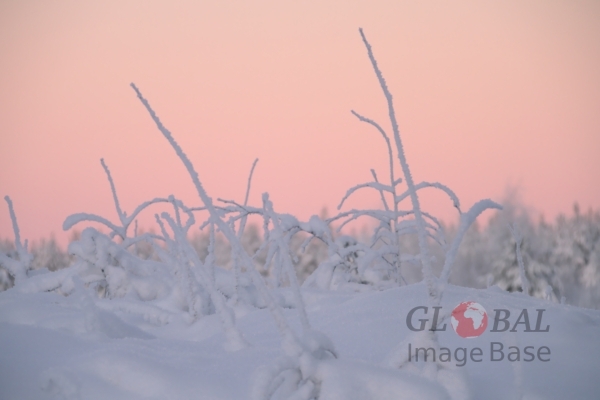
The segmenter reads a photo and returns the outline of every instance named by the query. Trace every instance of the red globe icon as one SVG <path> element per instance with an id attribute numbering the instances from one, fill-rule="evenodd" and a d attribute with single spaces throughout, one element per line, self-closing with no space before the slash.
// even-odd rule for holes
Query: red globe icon
<path id="1" fill-rule="evenodd" d="M 486 330 L 488 323 L 488 318 L 485 308 L 478 303 L 471 301 L 465 301 L 456 306 L 452 312 L 451 321 L 452 326 L 458 335 L 464 338 L 474 338 L 479 336 Z"/>

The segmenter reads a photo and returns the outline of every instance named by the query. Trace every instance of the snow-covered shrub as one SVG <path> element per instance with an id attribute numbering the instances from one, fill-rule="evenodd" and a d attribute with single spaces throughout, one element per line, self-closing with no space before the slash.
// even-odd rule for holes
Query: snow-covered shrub
<path id="1" fill-rule="evenodd" d="M 222 200 L 224 207 L 216 206 L 205 190 L 191 162 L 167 129 L 161 122 L 150 105 L 133 83 L 133 89 L 161 132 L 186 168 L 209 217 L 205 225 L 211 225 L 211 235 L 208 254 L 203 267 L 197 254 L 186 238 L 187 229 L 183 229 L 179 219 L 175 220 L 165 213 L 160 216 L 167 221 L 175 237 L 175 254 L 183 255 L 189 265 L 193 265 L 200 278 L 201 284 L 206 288 L 220 318 L 227 341 L 226 347 L 232 351 L 248 345 L 235 324 L 234 315 L 225 303 L 221 292 L 215 289 L 215 275 L 210 276 L 214 259 L 210 254 L 214 246 L 214 230 L 218 229 L 230 244 L 232 252 L 235 293 L 232 297 L 234 303 L 240 300 L 239 292 L 243 273 L 248 275 L 256 291 L 274 319 L 282 338 L 282 346 L 286 359 L 283 369 L 278 367 L 264 381 L 268 383 L 255 391 L 254 397 L 269 399 L 273 393 L 278 393 L 282 382 L 286 382 L 283 398 L 311 399 L 319 397 L 320 380 L 317 373 L 319 365 L 325 360 L 337 357 L 333 344 L 325 335 L 312 329 L 304 304 L 303 297 L 294 267 L 290 242 L 295 233 L 304 232 L 323 241 L 331 247 L 334 243 L 327 225 L 318 216 L 312 216 L 308 222 L 302 223 L 290 214 L 277 214 L 267 192 L 262 195 L 262 208 L 247 206 L 248 194 L 243 204 Z M 293 302 L 301 323 L 301 334 L 296 333 L 291 327 L 283 313 L 281 306 L 257 269 L 253 257 L 268 247 L 265 265 L 275 261 L 272 285 L 276 288 L 287 282 L 293 295 Z M 260 248 L 251 256 L 242 245 L 241 239 L 248 214 L 259 214 L 263 219 L 265 240 Z M 161 223 L 161 229 L 169 247 L 172 243 Z M 249 189 L 254 163 L 248 182 Z"/>
<path id="2" fill-rule="evenodd" d="M 281 308 L 268 288 L 261 275 L 255 267 L 254 258 L 245 251 L 240 240 L 248 214 L 255 212 L 263 216 L 265 228 L 265 236 L 277 249 L 270 252 L 279 255 L 281 263 L 277 266 L 287 275 L 294 297 L 294 302 L 302 323 L 303 337 L 310 337 L 311 330 L 296 275 L 293 268 L 288 243 L 291 231 L 298 229 L 309 231 L 315 235 L 325 235 L 317 217 L 311 218 L 308 224 L 301 225 L 294 217 L 286 214 L 276 214 L 267 194 L 263 195 L 263 209 L 252 208 L 246 205 L 248 192 L 243 206 L 230 201 L 229 208 L 217 207 L 205 190 L 191 162 L 138 89 L 135 85 L 130 84 L 162 134 L 169 143 L 187 170 L 199 197 L 209 215 L 207 224 L 221 232 L 231 245 L 234 260 L 235 292 L 234 302 L 238 300 L 241 281 L 241 270 L 235 265 L 243 265 L 262 301 L 267 307 L 276 323 L 282 336 L 283 347 L 287 355 L 302 361 L 304 355 L 308 359 L 312 359 L 311 354 L 321 354 L 325 352 L 320 350 L 322 341 L 315 346 L 308 345 L 309 341 L 299 341 L 284 316 Z M 215 289 L 215 275 L 210 273 L 212 260 L 210 250 L 203 266 L 186 236 L 189 222 L 182 228 L 178 212 L 178 205 L 174 203 L 177 219 L 176 221 L 164 212 L 161 216 L 169 223 L 174 235 L 178 254 L 182 255 L 187 264 L 193 265 L 201 280 L 202 285 L 208 290 L 211 299 L 220 318 L 227 341 L 226 346 L 229 350 L 237 350 L 248 345 L 235 324 L 235 316 L 224 300 L 222 292 Z M 225 217 L 230 212 L 237 212 L 238 216 L 231 216 L 226 222 Z M 240 221 L 240 227 L 237 235 L 235 231 L 236 219 Z M 168 236 L 161 224 L 164 238 Z M 252 171 L 247 185 L 249 190 Z M 191 221 L 194 214 L 188 213 Z M 267 230 L 270 223 L 272 231 Z M 208 263 L 208 268 L 203 268 Z"/>
<path id="3" fill-rule="evenodd" d="M 361 217 L 368 216 L 377 220 L 379 225 L 370 243 L 362 244 L 351 238 L 344 238 L 338 243 L 330 242 L 330 258 L 319 266 L 315 272 L 305 281 L 305 285 L 329 289 L 339 287 L 356 289 L 362 285 L 370 285 L 380 289 L 394 285 L 407 284 L 401 272 L 401 262 L 416 262 L 420 265 L 423 279 L 427 288 L 429 301 L 432 306 L 441 304 L 444 287 L 448 281 L 461 242 L 469 228 L 480 214 L 487 209 L 502 209 L 499 205 L 489 200 L 482 200 L 476 203 L 465 213 L 461 211 L 459 199 L 450 188 L 440 183 L 414 182 L 409 168 L 395 115 L 392 95 L 379 68 L 371 47 L 361 28 L 360 34 L 367 51 L 369 59 L 387 102 L 389 118 L 395 146 L 395 151 L 406 185 L 404 190 L 399 189 L 403 180 L 396 177 L 392 144 L 383 127 L 373 120 L 351 111 L 359 120 L 372 126 L 381 134 L 388 148 L 389 170 L 389 184 L 379 182 L 376 172 L 372 170 L 373 181 L 357 185 L 349 189 L 338 207 L 340 209 L 346 199 L 359 189 L 368 188 L 379 191 L 383 206 L 383 210 L 350 210 L 334 217 L 328 221 L 343 220 L 340 229 L 347 223 Z M 447 244 L 443 226 L 435 217 L 421 209 L 418 191 L 429 187 L 441 190 L 449 197 L 460 216 L 460 223 L 453 241 Z M 449 369 L 440 363 L 429 362 L 414 372 L 445 385 L 453 399 L 464 399 L 469 397 L 468 384 L 462 373 L 454 368 Z M 430 240 L 436 241 L 445 252 L 444 264 L 439 278 L 434 274 Z M 406 254 L 401 247 L 401 236 L 416 235 L 418 242 L 418 254 Z M 439 347 L 436 332 L 427 331 L 422 339 L 435 348 Z M 408 359 L 401 357 L 391 365 L 397 368 L 404 368 Z M 404 199 L 410 199 L 410 208 L 402 208 Z M 449 315 L 442 315 L 443 320 Z M 386 199 L 391 197 L 391 203 Z"/>
<path id="4" fill-rule="evenodd" d="M 68 253 L 59 246 L 53 236 L 49 239 L 42 238 L 39 242 L 33 241 L 30 247 L 29 253 L 31 257 L 31 262 L 27 272 L 27 276 L 39 275 L 49 271 L 54 271 L 68 267 L 72 260 Z M 0 242 L 0 252 L 12 260 L 19 260 L 19 255 L 16 250 L 14 242 L 7 239 Z M 0 291 L 6 290 L 14 285 L 14 276 L 7 271 L 0 262 Z"/>
<path id="5" fill-rule="evenodd" d="M 387 102 L 389 119 L 393 136 L 393 146 L 386 131 L 379 123 L 352 110 L 353 116 L 375 128 L 385 141 L 388 150 L 389 170 L 389 183 L 381 183 L 375 171 L 371 170 L 373 180 L 350 188 L 338 206 L 339 211 L 347 199 L 358 190 L 369 188 L 378 191 L 382 201 L 383 209 L 353 210 L 342 212 L 326 222 L 343 221 L 337 230 L 341 229 L 348 223 L 362 217 L 374 218 L 379 224 L 369 243 L 359 243 L 352 239 L 339 244 L 332 241 L 328 243 L 330 257 L 320 265 L 310 277 L 305 281 L 305 285 L 324 289 L 343 288 L 358 290 L 365 290 L 364 285 L 379 289 L 408 283 L 403 276 L 401 267 L 403 263 L 411 263 L 419 265 L 430 295 L 437 303 L 441 297 L 441 284 L 447 282 L 460 244 L 469 227 L 480 213 L 489 208 L 502 208 L 490 200 L 483 200 L 477 203 L 466 213 L 461 212 L 459 199 L 451 189 L 438 182 L 414 182 L 408 164 L 396 119 L 392 96 L 375 58 L 370 45 L 361 28 L 360 33 L 374 71 Z M 460 216 L 460 225 L 454 240 L 451 244 L 447 243 L 443 226 L 437 218 L 421 209 L 418 192 L 426 188 L 434 188 L 441 191 L 449 197 Z M 431 239 L 443 249 L 445 259 L 439 282 L 434 273 L 432 253 L 429 248 Z M 416 235 L 418 243 L 418 252 L 414 254 L 408 253 L 402 246 L 402 237 L 407 235 Z M 404 178 L 397 177 L 396 170 L 396 157 Z M 410 200 L 410 207 L 403 209 L 404 200 Z M 402 182 L 406 182 L 406 188 L 401 188 Z"/>
<path id="6" fill-rule="evenodd" d="M 387 100 L 396 153 L 407 187 L 401 190 L 402 179 L 396 178 L 392 145 L 384 129 L 377 122 L 351 111 L 359 120 L 375 127 L 385 140 L 388 150 L 390 182 L 386 185 L 380 182 L 376 173 L 372 170 L 373 181 L 350 188 L 339 205 L 339 210 L 346 199 L 359 189 L 370 188 L 379 191 L 384 210 L 350 210 L 323 221 L 314 215 L 307 223 L 302 223 L 292 216 L 275 213 L 267 195 L 263 195 L 263 208 L 254 208 L 230 202 L 224 209 L 228 213 L 238 213 L 229 220 L 232 227 L 236 219 L 245 218 L 252 213 L 262 215 L 264 222 L 265 241 L 261 247 L 267 250 L 265 265 L 273 287 L 287 283 L 291 286 L 305 335 L 311 329 L 302 302 L 302 297 L 292 263 L 290 241 L 295 234 L 303 231 L 311 235 L 305 243 L 315 238 L 327 245 L 327 257 L 304 282 L 304 286 L 327 290 L 334 289 L 368 290 L 382 289 L 407 283 L 401 272 L 401 264 L 405 262 L 420 265 L 431 303 L 440 304 L 444 285 L 448 280 L 460 244 L 469 227 L 480 213 L 489 208 L 502 208 L 488 199 L 477 202 L 467 213 L 462 213 L 457 196 L 447 187 L 439 183 L 414 183 L 405 157 L 393 106 L 392 98 L 365 36 L 360 29 L 371 63 Z M 274 365 L 266 368 L 256 387 L 254 399 L 318 398 L 321 384 L 317 371 L 324 359 L 315 359 L 288 326 L 277 307 L 270 307 L 282 334 L 286 356 Z M 448 246 L 442 224 L 433 216 L 421 210 L 417 191 L 432 187 L 447 193 L 460 215 L 460 225 L 452 243 Z M 338 231 L 348 223 L 365 216 L 377 219 L 379 226 L 370 242 L 364 244 L 349 236 L 334 237 L 328 226 L 334 222 L 341 221 Z M 440 279 L 434 275 L 429 240 L 436 241 L 445 252 L 445 259 Z M 428 378 L 442 382 L 448 374 L 442 371 L 445 367 L 435 364 L 425 368 Z M 402 237 L 416 235 L 418 242 L 418 253 L 408 253 L 401 248 Z M 468 387 L 455 371 L 450 378 L 465 384 L 452 397 L 463 398 Z M 207 206 L 206 196 L 189 163 L 184 160 L 203 200 Z M 151 111 L 153 118 L 183 160 L 181 151 L 172 140 Z M 401 208 L 405 199 L 411 199 L 411 208 Z M 307 357 L 310 361 L 308 370 L 302 366 L 302 360 Z M 234 238 L 230 232 L 228 239 L 233 244 Z M 438 342 L 433 332 L 431 341 Z M 322 343 L 316 348 L 329 348 Z M 388 201 L 391 196 L 391 207 Z"/>
<path id="7" fill-rule="evenodd" d="M 76 257 L 75 267 L 81 268 L 85 284 L 94 286 L 99 296 L 136 302 L 150 302 L 164 311 L 174 313 L 183 312 L 187 321 L 192 323 L 202 316 L 216 312 L 220 315 L 229 340 L 226 346 L 230 349 L 237 349 L 244 346 L 244 341 L 234 325 L 233 314 L 225 304 L 226 300 L 223 295 L 228 289 L 218 290 L 217 283 L 229 280 L 216 279 L 224 271 L 218 271 L 214 263 L 214 246 L 209 246 L 209 253 L 203 263 L 187 238 L 189 229 L 195 222 L 194 211 L 172 196 L 165 198 L 158 198 L 142 204 L 129 217 L 120 208 L 117 193 L 108 169 L 102 160 L 102 165 L 106 171 L 121 224 L 115 224 L 101 217 L 90 214 L 78 214 L 67 217 L 64 228 L 68 229 L 78 223 L 86 221 L 100 222 L 111 230 L 111 235 L 105 235 L 93 228 L 87 228 L 82 232 L 80 240 L 71 243 L 68 251 Z M 128 228 L 137 214 L 151 205 L 164 202 L 172 204 L 174 217 L 165 212 L 155 218 L 162 234 L 145 234 L 135 237 L 128 237 Z M 140 258 L 128 250 L 141 241 L 145 241 L 151 244 L 157 260 Z M 182 214 L 188 218 L 183 222 Z M 114 241 L 115 236 L 119 238 L 119 242 Z"/>
<path id="8" fill-rule="evenodd" d="M 15 231 L 16 251 L 2 253 L 7 285 L 16 280 L 17 290 L 26 292 L 51 291 L 67 296 L 83 290 L 92 294 L 91 299 L 106 308 L 138 314 L 144 318 L 162 324 L 173 318 L 182 318 L 189 323 L 210 314 L 219 314 L 227 339 L 226 348 L 235 350 L 248 345 L 235 325 L 234 314 L 229 305 L 243 304 L 258 307 L 268 307 L 284 333 L 284 338 L 294 337 L 280 309 L 281 305 L 298 308 L 305 333 L 311 331 L 304 307 L 294 263 L 298 262 L 298 255 L 311 245 L 311 236 L 328 241 L 329 228 L 317 216 L 303 224 L 288 214 L 277 214 L 265 193 L 262 207 L 254 208 L 247 206 L 252 171 L 249 179 L 246 199 L 242 205 L 229 201 L 222 201 L 224 206 L 215 206 L 204 191 L 192 166 L 138 91 L 138 96 L 188 169 L 204 206 L 189 208 L 173 196 L 152 199 L 141 204 L 129 214 L 122 210 L 114 181 L 106 163 L 101 159 L 101 164 L 107 176 L 118 218 L 115 222 L 96 214 L 80 213 L 68 216 L 62 227 L 66 230 L 90 222 L 102 225 L 108 233 L 89 226 L 75 236 L 68 249 L 73 265 L 63 270 L 35 276 L 24 282 L 31 269 L 31 256 L 22 245 L 11 202 L 7 199 Z M 164 212 L 156 216 L 159 233 L 137 231 L 137 215 L 157 204 L 172 205 L 172 214 Z M 208 235 L 188 240 L 190 228 L 196 223 L 196 212 L 208 212 L 209 218 L 200 224 L 200 229 L 208 229 Z M 58 252 L 55 243 L 51 240 L 48 253 L 40 261 L 54 269 L 64 261 Z M 257 229 L 251 226 L 246 230 L 246 220 L 251 213 L 263 218 L 265 226 L 264 240 L 260 240 Z M 268 287 L 290 286 L 294 294 L 293 299 L 269 291 Z M 315 257 L 305 257 L 304 268 L 314 269 Z M 259 266 L 269 280 L 268 286 L 258 271 Z"/>
<path id="9" fill-rule="evenodd" d="M 23 244 L 21 240 L 19 227 L 16 215 L 14 211 L 13 204 L 9 196 L 5 196 L 5 200 L 7 203 L 15 237 L 14 242 L 15 247 L 14 251 L 0 251 L 0 265 L 7 273 L 2 276 L 9 275 L 8 280 L 6 277 L 2 278 L 2 286 L 8 286 L 11 282 L 18 283 L 26 279 L 28 274 L 31 269 L 31 265 L 33 260 L 33 256 L 28 250 L 28 243 L 27 239 Z"/>

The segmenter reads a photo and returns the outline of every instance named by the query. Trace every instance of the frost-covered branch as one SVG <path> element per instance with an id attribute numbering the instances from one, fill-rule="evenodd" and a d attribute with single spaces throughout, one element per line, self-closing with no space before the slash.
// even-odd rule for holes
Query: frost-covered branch
<path id="1" fill-rule="evenodd" d="M 353 209 L 347 212 L 341 213 L 334 217 L 327 220 L 327 222 L 330 223 L 342 218 L 349 216 L 352 216 L 345 220 L 341 225 L 337 227 L 336 231 L 339 233 L 344 226 L 352 221 L 364 216 L 368 216 L 376 219 L 384 223 L 389 224 L 396 216 L 401 217 L 406 215 L 409 213 L 406 211 L 400 211 L 397 213 L 391 210 L 390 211 L 380 210 L 363 210 Z"/>
<path id="2" fill-rule="evenodd" d="M 420 205 L 417 193 L 404 151 L 395 114 L 392 96 L 388 89 L 384 78 L 378 66 L 370 45 L 361 29 L 358 30 L 367 49 L 368 55 L 383 92 L 386 98 L 388 106 L 388 112 L 397 149 L 397 154 L 410 195 L 417 225 L 418 233 L 418 239 L 423 270 L 423 275 L 427 285 L 430 296 L 437 296 L 435 288 L 435 277 L 433 274 L 427 241 L 427 236 L 424 219 L 420 209 Z"/>
<path id="3" fill-rule="evenodd" d="M 383 190 L 379 190 L 380 196 L 383 204 L 386 211 L 389 211 L 389 207 L 386 200 Z M 371 168 L 371 172 L 375 182 L 378 183 L 379 183 L 379 181 L 375 170 Z"/>
<path id="4" fill-rule="evenodd" d="M 107 176 L 111 189 L 116 210 L 120 221 L 123 226 L 127 225 L 126 224 L 126 216 L 123 212 L 120 206 L 119 200 L 117 194 L 116 188 L 109 169 L 106 164 L 103 158 L 101 158 L 101 164 Z"/>
<path id="5" fill-rule="evenodd" d="M 254 171 L 255 168 L 259 160 L 260 159 L 256 158 L 253 163 L 249 174 L 248 180 L 246 193 L 244 201 L 244 206 L 246 206 L 248 202 L 250 191 L 252 179 Z"/>
<path id="6" fill-rule="evenodd" d="M 450 188 L 440 183 L 436 182 L 430 183 L 432 182 L 421 182 L 414 186 L 415 190 L 419 191 L 418 190 L 431 187 L 436 188 L 446 193 L 452 201 L 455 208 L 461 213 L 460 206 L 460 202 L 458 198 L 454 192 Z M 406 198 L 410 196 L 410 191 L 407 190 L 403 193 L 397 196 L 395 200 L 398 204 Z"/>
<path id="7" fill-rule="evenodd" d="M 300 285 L 299 285 L 291 258 L 289 246 L 284 239 L 284 235 L 278 216 L 275 214 L 272 203 L 269 199 L 268 193 L 263 193 L 263 202 L 265 211 L 270 217 L 273 224 L 274 241 L 279 249 L 279 253 L 283 260 L 283 265 L 285 266 L 295 300 L 304 332 L 310 331 L 310 324 L 306 312 L 303 299 L 300 290 Z"/>
<path id="8" fill-rule="evenodd" d="M 373 120 L 365 117 L 352 110 L 351 112 L 361 121 L 369 124 L 375 127 L 383 137 L 386 143 L 388 151 L 389 171 L 392 199 L 394 199 L 393 206 L 395 218 L 389 222 L 390 229 L 393 229 L 394 235 L 392 242 L 397 249 L 394 263 L 397 275 L 401 277 L 400 270 L 401 249 L 398 228 L 399 209 L 397 200 L 395 201 L 397 195 L 396 188 L 397 185 L 402 182 L 402 178 L 395 179 L 392 147 L 388 136 L 380 125 Z M 389 210 L 387 202 L 384 195 L 383 190 L 380 190 L 380 194 L 386 211 Z M 374 170 L 371 171 L 376 182 L 377 180 L 376 175 Z M 371 55 L 369 45 L 368 47 L 370 56 Z M 377 69 L 375 63 L 374 65 L 377 72 Z M 363 35 L 366 45 L 366 40 Z M 374 62 L 374 57 L 371 58 Z"/>
<path id="9" fill-rule="evenodd" d="M 240 258 L 236 255 L 232 253 L 233 259 L 233 263 L 235 286 L 235 291 L 236 301 L 239 296 L 239 283 L 241 272 L 240 262 Z M 256 158 L 253 163 L 251 167 L 248 179 L 245 197 L 244 199 L 243 208 L 247 206 L 248 201 L 250 192 L 252 179 L 255 167 L 260 159 Z M 241 242 L 244 232 L 247 220 L 248 213 L 246 213 L 241 217 L 238 232 L 238 240 Z M 231 218 L 232 224 L 233 224 L 235 220 Z"/>
<path id="10" fill-rule="evenodd" d="M 349 189 L 337 207 L 339 211 L 342 207 L 344 202 L 356 191 L 362 188 L 370 187 L 375 189 L 381 192 L 385 191 L 394 194 L 394 191 L 392 187 L 388 185 L 385 185 L 375 181 L 376 182 L 369 182 L 357 185 Z"/>
<path id="11" fill-rule="evenodd" d="M 189 264 L 194 265 L 196 271 L 201 278 L 203 287 L 207 290 L 218 314 L 220 318 L 224 333 L 227 339 L 227 349 L 233 351 L 248 347 L 248 343 L 235 325 L 235 316 L 232 310 L 226 304 L 222 294 L 215 288 L 214 278 L 211 277 L 202 264 L 197 254 L 187 240 L 184 233 L 167 212 L 160 215 L 168 222 L 175 235 L 176 240 L 185 262 L 186 277 L 188 285 L 193 285 L 193 277 L 189 268 Z"/>
<path id="12" fill-rule="evenodd" d="M 488 199 L 481 200 L 473 205 L 467 212 L 461 215 L 459 228 L 453 241 L 447 252 L 440 279 L 444 284 L 448 282 L 452 267 L 458 251 L 461 242 L 468 229 L 478 216 L 484 211 L 488 209 L 496 209 L 501 210 L 502 206 Z"/>
<path id="13" fill-rule="evenodd" d="M 155 198 L 151 200 L 144 202 L 137 206 L 130 216 L 127 217 L 127 225 L 129 225 L 137 216 L 139 214 L 145 209 L 151 205 L 159 203 L 175 203 L 181 208 L 188 214 L 193 211 L 201 211 L 205 209 L 197 207 L 195 208 L 190 208 L 186 207 L 182 201 L 172 198 L 170 195 L 169 198 Z"/>
<path id="14" fill-rule="evenodd" d="M 105 218 L 94 214 L 84 213 L 77 213 L 71 215 L 67 217 L 63 223 L 63 230 L 68 230 L 78 223 L 89 221 L 90 222 L 96 222 L 106 226 L 118 235 L 123 238 L 126 236 L 123 228 L 116 225 L 111 222 Z"/>
<path id="15" fill-rule="evenodd" d="M 24 251 L 26 251 L 21 242 L 20 231 L 16 215 L 14 211 L 13 205 L 12 201 L 8 195 L 4 197 L 4 198 L 8 205 L 9 212 L 15 238 L 15 244 L 17 252 L 20 254 Z M 27 244 L 24 245 L 27 247 Z"/>
<path id="16" fill-rule="evenodd" d="M 369 124 L 373 126 L 377 129 L 384 139 L 386 143 L 388 154 L 390 180 L 395 187 L 396 182 L 394 177 L 393 154 L 391 144 L 388 136 L 383 129 L 378 123 L 371 119 L 365 117 L 361 115 L 353 110 L 350 112 L 357 117 L 361 121 Z M 397 183 L 401 183 L 401 179 L 399 179 Z"/>
<path id="17" fill-rule="evenodd" d="M 158 240 L 162 242 L 165 242 L 165 238 L 159 235 L 154 234 L 150 233 L 143 233 L 132 238 L 128 238 L 121 244 L 124 249 L 126 249 L 136 244 L 144 241 L 148 242 L 152 242 L 152 240 Z"/>
<path id="18" fill-rule="evenodd" d="M 96 214 L 84 213 L 76 213 L 67 217 L 63 223 L 63 230 L 69 230 L 75 225 L 84 222 L 97 222 L 107 227 L 115 234 L 125 240 L 127 239 L 126 233 L 128 228 L 138 215 L 141 212 L 151 205 L 159 203 L 168 203 L 175 204 L 183 210 L 189 217 L 194 218 L 191 215 L 192 211 L 199 211 L 204 209 L 202 208 L 188 208 L 180 201 L 171 196 L 168 198 L 155 198 L 138 205 L 131 215 L 127 216 L 124 214 L 123 224 L 122 226 L 118 226 L 107 219 Z M 186 226 L 191 222 L 193 224 L 193 219 L 191 219 Z"/>

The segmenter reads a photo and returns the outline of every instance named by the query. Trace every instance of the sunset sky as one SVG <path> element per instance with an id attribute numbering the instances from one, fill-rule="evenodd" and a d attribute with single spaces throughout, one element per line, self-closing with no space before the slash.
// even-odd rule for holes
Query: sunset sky
<path id="1" fill-rule="evenodd" d="M 187 173 L 128 85 L 134 81 L 192 160 L 210 196 L 243 201 L 248 173 L 254 158 L 259 158 L 249 203 L 259 206 L 262 192 L 269 192 L 277 210 L 305 219 L 327 207 L 331 216 L 348 187 L 368 180 L 373 167 L 383 181 L 388 175 L 386 146 L 377 132 L 351 115 L 353 109 L 389 127 L 385 102 L 357 30 L 363 27 L 393 94 L 408 161 L 416 181 L 438 181 L 454 189 L 466 209 L 482 197 L 501 201 L 508 187 L 519 187 L 523 201 L 552 221 L 560 212 L 570 214 L 576 200 L 584 210 L 600 207 L 600 1 L 347 1 L 39 1 L 7 0 L 0 2 L 0 195 L 13 198 L 23 237 L 34 240 L 54 234 L 63 245 L 70 234 L 62 232 L 62 221 L 73 212 L 90 212 L 116 220 L 110 189 L 99 160 L 104 158 L 112 172 L 124 210 L 130 211 L 145 199 L 173 194 L 191 205 L 200 205 Z M 450 202 L 436 193 L 423 192 L 424 206 L 448 222 L 456 220 Z M 14 238 L 5 201 L 0 206 L 0 238 Z M 376 193 L 351 200 L 347 207 L 380 207 Z M 149 211 L 141 223 L 149 227 L 153 215 Z"/>

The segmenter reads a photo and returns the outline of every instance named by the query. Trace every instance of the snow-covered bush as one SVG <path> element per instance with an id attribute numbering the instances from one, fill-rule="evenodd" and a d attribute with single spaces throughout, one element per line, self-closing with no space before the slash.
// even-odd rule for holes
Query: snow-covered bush
<path id="1" fill-rule="evenodd" d="M 438 182 L 414 182 L 407 161 L 395 114 L 392 95 L 379 68 L 371 47 L 361 28 L 360 33 L 374 71 L 387 102 L 389 119 L 392 132 L 393 144 L 385 130 L 379 123 L 352 110 L 353 116 L 375 128 L 385 141 L 388 150 L 389 172 L 389 180 L 387 184 L 380 182 L 375 171 L 371 170 L 373 181 L 357 185 L 349 189 L 338 206 L 338 210 L 342 208 L 345 200 L 358 190 L 369 188 L 379 192 L 382 202 L 383 209 L 359 210 L 355 209 L 341 213 L 326 222 L 343 221 L 337 230 L 341 229 L 348 223 L 362 217 L 374 218 L 379 224 L 369 243 L 359 243 L 354 239 L 344 239 L 339 243 L 328 241 L 330 255 L 305 282 L 305 286 L 312 286 L 324 289 L 344 288 L 358 290 L 365 290 L 364 285 L 380 289 L 408 283 L 403 276 L 401 267 L 404 262 L 419 265 L 430 295 L 434 301 L 439 301 L 443 284 L 448 281 L 458 249 L 464 235 L 479 214 L 488 208 L 502 208 L 490 200 L 483 200 L 477 203 L 465 214 L 461 210 L 459 199 L 451 189 Z M 460 225 L 453 242 L 448 245 L 443 226 L 437 218 L 421 209 L 418 192 L 426 188 L 433 188 L 441 191 L 448 196 L 460 217 Z M 430 249 L 430 241 L 437 243 L 446 255 L 440 282 L 434 273 L 432 253 Z M 416 235 L 418 244 L 418 252 L 414 254 L 408 253 L 402 246 L 402 238 L 407 235 Z M 396 173 L 396 160 L 404 178 L 398 177 Z M 405 200 L 410 200 L 410 207 L 403 206 Z M 402 188 L 403 181 L 407 186 Z"/>
<path id="2" fill-rule="evenodd" d="M 5 196 L 5 200 L 8 206 L 9 212 L 11 219 L 15 239 L 14 240 L 15 250 L 7 252 L 3 251 L 0 251 L 0 266 L 6 271 L 9 276 L 8 279 L 3 278 L 2 283 L 3 286 L 13 282 L 18 283 L 26 279 L 28 274 L 31 269 L 31 265 L 33 260 L 33 256 L 28 250 L 28 243 L 27 239 L 23 244 L 21 240 L 19 227 L 16 215 L 14 211 L 13 204 L 9 196 Z"/>

